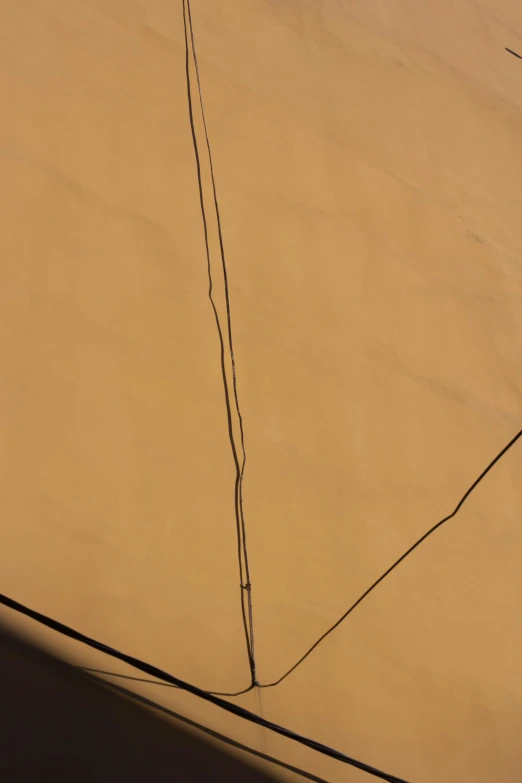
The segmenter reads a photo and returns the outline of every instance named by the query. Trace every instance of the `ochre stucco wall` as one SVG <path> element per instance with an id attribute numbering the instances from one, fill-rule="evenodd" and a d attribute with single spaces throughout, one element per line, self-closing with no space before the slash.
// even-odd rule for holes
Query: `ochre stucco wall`
<path id="1" fill-rule="evenodd" d="M 522 53 L 522 8 L 516 0 L 387 0 L 192 0 L 192 15 L 226 251 L 238 387 L 247 451 L 244 492 L 259 681 L 266 684 L 282 675 L 377 576 L 436 521 L 450 512 L 482 469 L 522 426 L 522 62 L 505 51 L 506 46 Z M 205 688 L 232 691 L 248 686 L 249 674 L 239 603 L 233 462 L 228 439 L 217 331 L 209 299 L 205 248 L 188 111 L 182 0 L 4 0 L 0 9 L 2 216 L 0 239 L 1 592 Z M 522 443 L 508 452 L 454 518 L 405 561 L 289 678 L 275 688 L 251 692 L 236 700 L 253 711 L 416 783 L 510 783 L 520 778 L 522 718 L 522 480 Z M 136 683 L 132 687 L 200 721 L 336 783 L 370 778 L 164 687 Z M 224 318 L 222 279 L 202 124 L 194 94 L 216 299 Z M 133 671 L 21 622 L 77 662 L 131 675 Z"/>

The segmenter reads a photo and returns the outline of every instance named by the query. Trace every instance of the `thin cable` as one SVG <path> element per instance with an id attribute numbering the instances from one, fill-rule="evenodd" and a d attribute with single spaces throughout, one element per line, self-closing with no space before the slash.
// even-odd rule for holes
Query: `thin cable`
<path id="1" fill-rule="evenodd" d="M 254 620 L 252 602 L 252 585 L 248 560 L 248 553 L 246 535 L 245 513 L 243 503 L 243 482 L 245 473 L 246 457 L 245 436 L 237 386 L 236 364 L 232 334 L 232 319 L 230 309 L 230 296 L 228 282 L 227 266 L 221 221 L 212 154 L 203 104 L 203 92 L 201 88 L 201 82 L 194 38 L 190 0 L 186 0 L 194 66 L 196 74 L 201 115 L 207 148 L 218 233 L 225 298 L 230 356 L 232 367 L 232 382 L 236 411 L 238 419 L 242 453 L 241 468 L 238 481 L 238 492 L 242 539 L 243 557 L 245 570 L 246 582 L 243 586 L 247 594 L 248 617 L 250 629 L 250 647 L 252 658 L 252 682 L 257 685 L 255 667 Z"/>
<path id="2" fill-rule="evenodd" d="M 174 718 L 219 741 L 282 768 L 290 771 L 302 777 L 315 783 L 328 783 L 328 781 L 313 774 L 249 747 L 237 741 L 186 717 L 151 700 L 126 688 L 91 675 L 89 675 L 89 678 L 125 696 Z"/>
<path id="3" fill-rule="evenodd" d="M 245 574 L 243 569 L 242 522 L 239 498 L 239 489 L 241 481 L 241 468 L 239 460 L 233 431 L 231 402 L 226 370 L 224 339 L 217 308 L 213 295 L 213 283 L 208 231 L 208 226 L 204 201 L 201 167 L 198 143 L 195 129 L 189 59 L 190 53 L 185 0 L 183 0 L 183 13 L 185 44 L 185 63 L 189 118 L 197 172 L 200 206 L 203 223 L 209 285 L 208 295 L 210 300 L 217 328 L 220 346 L 220 356 L 222 377 L 224 389 L 229 439 L 236 471 L 235 486 L 235 512 L 240 582 L 240 596 L 243 624 L 252 685 L 256 682 L 255 664 L 251 642 L 251 630 L 249 622 L 249 604 L 245 605 Z M 246 584 L 251 583 L 247 575 Z"/>
<path id="4" fill-rule="evenodd" d="M 359 769 L 381 779 L 394 783 L 406 783 L 406 781 L 355 759 L 312 739 L 305 737 L 277 724 L 271 722 L 233 703 L 208 693 L 195 686 L 180 679 L 155 666 L 113 648 L 89 637 L 47 616 L 35 611 L 0 593 L 0 604 L 34 620 L 59 633 L 124 662 L 152 677 L 163 680 L 228 712 L 257 725 L 312 749 L 324 755 Z"/>
<path id="5" fill-rule="evenodd" d="M 423 542 L 439 528 L 457 514 L 467 499 L 500 459 L 512 448 L 522 435 L 522 428 L 502 449 L 480 474 L 466 491 L 452 512 L 434 525 L 391 565 L 350 607 L 307 651 L 295 664 L 276 680 L 267 684 L 260 684 L 259 687 L 264 688 L 274 687 L 282 682 L 304 662 L 308 657 L 354 610 L 389 574 Z"/>
<path id="6" fill-rule="evenodd" d="M 140 682 L 153 685 L 177 689 L 180 687 L 179 686 L 168 683 L 146 678 L 135 677 L 119 673 L 88 667 L 78 666 L 77 668 L 83 672 L 103 675 L 131 681 Z M 231 693 L 227 692 L 204 691 L 212 695 L 233 698 L 245 694 L 251 691 L 255 687 L 251 684 L 250 686 L 240 691 Z"/>
<path id="7" fill-rule="evenodd" d="M 216 215 L 224 286 L 229 344 L 233 378 L 233 388 L 235 403 L 239 424 L 242 453 L 242 462 L 238 485 L 239 503 L 242 532 L 243 552 L 246 580 L 245 588 L 247 592 L 248 611 L 250 628 L 250 644 L 254 666 L 253 680 L 256 685 L 255 675 L 255 654 L 252 594 L 246 535 L 246 529 L 243 499 L 243 484 L 246 461 L 246 452 L 243 422 L 238 396 L 236 367 L 232 333 L 230 300 L 226 259 L 221 219 L 210 142 L 204 109 L 200 76 L 194 37 L 190 0 L 186 0 L 193 57 L 197 81 L 200 106 L 209 161 L 215 211 Z"/>

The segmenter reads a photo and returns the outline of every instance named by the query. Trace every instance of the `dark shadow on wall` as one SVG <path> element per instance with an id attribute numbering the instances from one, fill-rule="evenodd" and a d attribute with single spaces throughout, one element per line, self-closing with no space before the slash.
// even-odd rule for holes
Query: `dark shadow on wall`
<path id="1" fill-rule="evenodd" d="M 0 627 L 0 780 L 12 783 L 25 783 L 41 780 L 51 780 L 55 783 L 105 783 L 146 781 L 153 783 L 235 781 L 247 783 L 277 783 L 275 779 L 226 752 L 217 745 L 161 719 L 154 714 L 5 629 Z"/>

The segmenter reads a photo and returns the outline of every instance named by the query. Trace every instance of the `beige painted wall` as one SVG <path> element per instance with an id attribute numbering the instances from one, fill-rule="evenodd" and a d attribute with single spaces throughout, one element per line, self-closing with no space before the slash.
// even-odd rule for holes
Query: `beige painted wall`
<path id="1" fill-rule="evenodd" d="M 192 13 L 227 256 L 239 390 L 247 453 L 244 489 L 259 681 L 278 678 L 389 564 L 454 505 L 486 465 L 522 425 L 522 63 L 504 49 L 522 50 L 522 6 L 514 0 L 192 0 Z M 208 296 L 208 277 L 187 103 L 182 2 L 178 0 L 5 0 L 0 5 L 2 225 L 0 236 L 1 592 L 205 688 L 237 691 L 250 682 L 239 605 L 233 462 L 228 441 L 217 332 Z M 416 783 L 519 781 L 522 764 L 522 624 L 522 442 L 506 455 L 457 515 L 408 559 L 280 687 L 247 693 L 236 701 L 267 717 Z M 304 750 L 166 688 L 134 684 L 149 696 L 334 783 L 369 780 L 368 776 Z M 37 635 L 82 663 L 133 674 L 115 663 L 39 631 Z M 218 303 L 224 316 L 215 221 L 211 218 L 210 246 Z M 205 198 L 210 196 L 207 158 L 203 159 Z M 204 152 L 200 115 L 195 129 Z"/>

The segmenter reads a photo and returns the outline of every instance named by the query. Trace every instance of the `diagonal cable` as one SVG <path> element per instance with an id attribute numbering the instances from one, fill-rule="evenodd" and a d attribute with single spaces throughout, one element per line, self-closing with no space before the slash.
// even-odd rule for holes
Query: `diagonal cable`
<path id="1" fill-rule="evenodd" d="M 500 451 L 473 482 L 458 502 L 453 511 L 434 525 L 411 546 L 382 574 L 364 592 L 344 613 L 327 631 L 323 633 L 295 664 L 276 680 L 270 683 L 258 685 L 262 688 L 274 687 L 284 680 L 302 664 L 317 647 L 341 625 L 348 617 L 387 576 L 421 544 L 438 529 L 451 519 L 455 517 L 471 494 L 499 461 L 515 444 L 522 437 L 522 428 Z"/>

